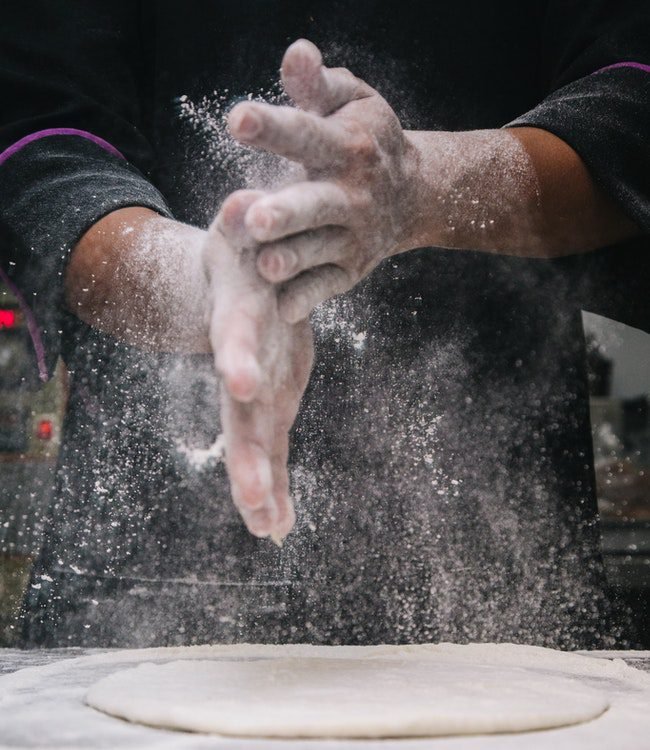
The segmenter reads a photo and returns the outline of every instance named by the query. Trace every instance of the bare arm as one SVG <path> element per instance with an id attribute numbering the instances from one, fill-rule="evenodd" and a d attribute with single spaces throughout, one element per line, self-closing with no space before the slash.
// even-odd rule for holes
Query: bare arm
<path id="1" fill-rule="evenodd" d="M 598 191 L 580 157 L 565 143 L 546 131 L 530 128 L 459 132 L 405 132 L 384 98 L 346 70 L 324 68 L 318 49 L 303 39 L 288 48 L 281 68 L 286 89 L 301 109 L 251 102 L 239 104 L 230 115 L 230 127 L 237 140 L 278 154 L 303 165 L 307 180 L 262 198 L 249 209 L 245 222 L 262 248 L 258 262 L 259 272 L 270 281 L 283 284 L 280 299 L 283 316 L 294 321 L 306 316 L 320 301 L 349 289 L 389 255 L 428 245 L 543 258 L 584 252 L 633 236 L 638 230 L 609 199 Z"/>
<path id="2" fill-rule="evenodd" d="M 406 249 L 419 246 L 434 245 L 459 249 L 468 248 L 529 257 L 554 257 L 585 252 L 634 236 L 639 230 L 607 196 L 597 188 L 579 155 L 566 143 L 549 132 L 534 128 L 513 128 L 506 130 L 482 131 L 462 133 L 408 132 L 405 137 L 412 147 L 415 162 L 413 184 L 414 208 L 409 232 L 402 245 Z"/>
<path id="3" fill-rule="evenodd" d="M 117 210 L 107 215 L 88 230 L 73 250 L 67 268 L 65 282 L 65 296 L 67 307 L 87 324 L 144 349 L 189 352 L 209 352 L 208 323 L 208 282 L 202 259 L 202 250 L 206 235 L 204 231 L 167 219 L 146 208 L 134 207 Z"/>

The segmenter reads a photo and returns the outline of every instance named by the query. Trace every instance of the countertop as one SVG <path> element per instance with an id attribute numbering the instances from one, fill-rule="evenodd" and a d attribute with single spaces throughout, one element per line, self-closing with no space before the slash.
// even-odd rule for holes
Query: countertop
<path id="1" fill-rule="evenodd" d="M 39 649 L 25 650 L 5 648 L 0 648 L 0 675 L 10 673 L 28 667 L 35 667 L 54 663 L 62 660 L 100 654 L 119 653 L 120 649 L 86 649 L 76 648 L 54 649 Z M 601 658 L 621 658 L 630 666 L 650 672 L 650 651 L 605 651 L 579 652 L 584 654 Z"/>
<path id="2" fill-rule="evenodd" d="M 650 680 L 618 662 L 608 669 L 613 678 L 587 678 L 586 682 L 608 691 L 611 698 L 610 709 L 601 717 L 582 725 L 527 733 L 395 740 L 272 740 L 220 737 L 157 729 L 132 724 L 103 714 L 85 705 L 84 697 L 89 685 L 113 672 L 143 662 L 162 662 L 185 657 L 175 649 L 153 649 L 141 651 L 72 648 L 52 650 L 34 650 L 0 649 L 0 749 L 39 748 L 78 750 L 137 748 L 143 750 L 254 750 L 288 748 L 292 750 L 613 750 L 650 750 Z M 587 656 L 619 661 L 650 674 L 650 652 L 612 651 L 606 652 L 582 652 Z M 211 654 L 199 647 L 191 658 L 202 658 Z"/>

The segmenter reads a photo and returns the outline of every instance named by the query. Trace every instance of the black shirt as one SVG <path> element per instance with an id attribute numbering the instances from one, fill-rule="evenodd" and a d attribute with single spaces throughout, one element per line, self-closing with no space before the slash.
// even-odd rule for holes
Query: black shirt
<path id="1" fill-rule="evenodd" d="M 650 17 L 643 2 L 432 2 L 425 5 L 384 2 L 69 2 L 35 2 L 5 11 L 0 37 L 0 150 L 0 215 L 12 240 L 3 250 L 7 272 L 33 306 L 50 361 L 61 351 L 71 373 L 69 405 L 50 525 L 25 607 L 26 640 L 44 644 L 148 645 L 245 639 L 353 643 L 447 640 L 510 640 L 569 647 L 613 643 L 599 560 L 581 308 L 604 312 L 638 326 L 648 326 L 646 239 L 650 224 Z M 595 180 L 643 228 L 644 239 L 554 262 L 424 248 L 389 260 L 354 291 L 316 311 L 317 363 L 293 436 L 292 479 L 299 510 L 299 523 L 281 551 L 248 535 L 231 505 L 222 465 L 193 466 L 182 446 L 208 446 L 219 432 L 215 382 L 209 357 L 148 356 L 83 325 L 61 305 L 62 277 L 68 252 L 87 228 L 112 209 L 136 204 L 205 226 L 226 194 L 255 175 L 257 160 L 225 143 L 221 115 L 243 95 L 277 95 L 277 70 L 284 48 L 301 35 L 318 43 L 328 63 L 347 66 L 386 96 L 407 128 L 459 130 L 524 125 L 546 128 L 565 140 L 582 156 Z"/>

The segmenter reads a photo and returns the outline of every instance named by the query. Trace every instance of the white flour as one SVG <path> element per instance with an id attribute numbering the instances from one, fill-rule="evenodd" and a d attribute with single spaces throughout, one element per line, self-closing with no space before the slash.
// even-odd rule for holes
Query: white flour
<path id="1" fill-rule="evenodd" d="M 194 748 L 253 749 L 287 747 L 285 742 L 223 738 L 147 728 L 109 717 L 83 704 L 88 687 L 110 674 L 142 663 L 165 664 L 174 661 L 271 658 L 275 655 L 322 657 L 333 652 L 325 647 L 297 646 L 288 647 L 241 645 L 119 651 L 66 660 L 45 666 L 28 668 L 12 674 L 0 676 L 0 741 L 4 747 L 81 748 L 167 748 L 174 750 Z M 471 645 L 462 647 L 446 644 L 439 646 L 411 647 L 339 647 L 335 653 L 345 659 L 358 655 L 374 658 L 397 654 L 408 655 L 420 648 L 450 655 L 469 666 L 489 652 L 492 663 L 505 670 L 523 668 L 559 677 L 574 679 L 605 694 L 611 705 L 603 715 L 593 721 L 576 726 L 524 734 L 407 740 L 410 750 L 508 750 L 526 750 L 643 750 L 648 747 L 650 720 L 647 709 L 650 699 L 650 675 L 628 666 L 620 659 L 591 658 L 544 649 L 506 645 Z M 309 741 L 296 740 L 291 742 L 293 750 L 345 750 L 352 746 L 357 750 L 404 748 L 405 741 Z"/>

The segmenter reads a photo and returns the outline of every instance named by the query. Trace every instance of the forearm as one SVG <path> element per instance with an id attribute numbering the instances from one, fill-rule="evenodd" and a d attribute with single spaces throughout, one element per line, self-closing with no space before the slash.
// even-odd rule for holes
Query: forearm
<path id="1" fill-rule="evenodd" d="M 200 352 L 210 352 L 207 321 L 208 284 L 202 261 L 203 231 L 162 217 L 149 209 L 134 207 L 119 210 L 107 215 L 88 230 L 73 250 L 67 267 L 65 281 L 65 296 L 67 308 L 88 324 L 129 343 L 150 350 Z"/>
<path id="2" fill-rule="evenodd" d="M 634 236 L 639 230 L 595 185 L 580 157 L 565 142 L 545 131 L 533 128 L 515 128 L 508 130 L 493 130 L 455 133 L 410 131 L 407 136 L 412 161 L 410 198 L 412 205 L 410 228 L 398 251 L 429 245 L 463 249 L 474 249 L 532 257 L 554 257 L 585 252 Z"/>

